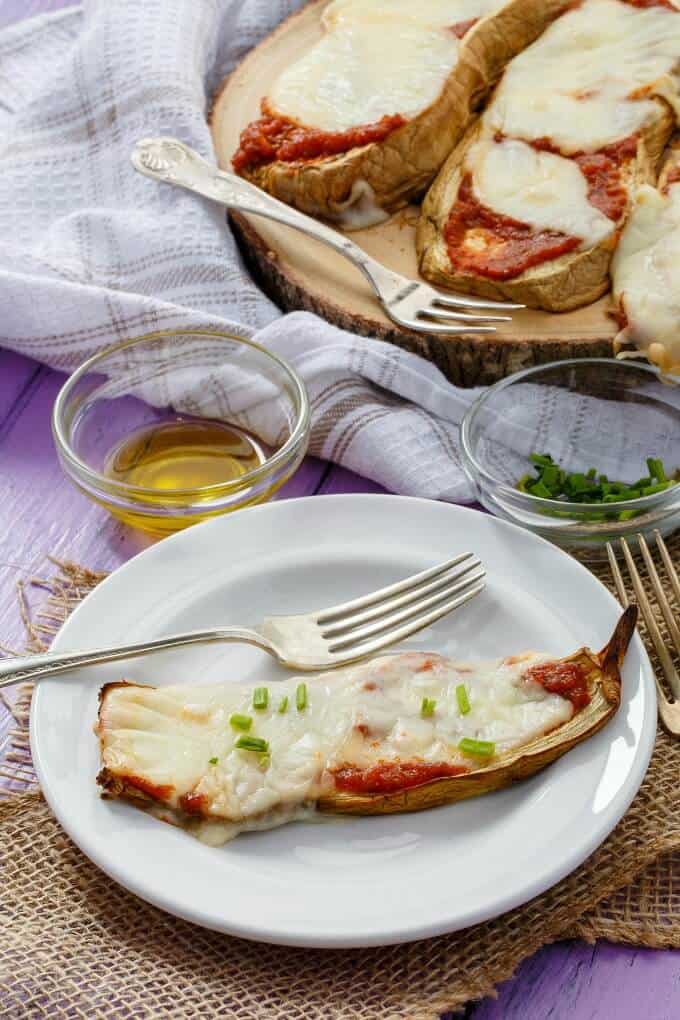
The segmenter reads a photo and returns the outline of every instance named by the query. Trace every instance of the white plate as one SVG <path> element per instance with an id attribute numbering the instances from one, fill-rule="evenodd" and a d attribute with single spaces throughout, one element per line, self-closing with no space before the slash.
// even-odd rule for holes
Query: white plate
<path id="1" fill-rule="evenodd" d="M 124 803 L 101 801 L 94 782 L 99 752 L 93 732 L 99 686 L 122 676 L 150 683 L 235 680 L 273 682 L 282 673 L 264 654 L 244 646 L 210 646 L 174 652 L 41 683 L 32 704 L 31 735 L 34 759 L 45 797 L 68 834 L 103 871 L 141 897 L 170 912 L 210 928 L 257 940 L 316 947 L 369 946 L 430 937 L 488 919 L 535 896 L 569 873 L 601 843 L 623 814 L 642 781 L 655 739 L 656 709 L 652 669 L 638 637 L 634 638 L 625 663 L 622 708 L 606 728 L 534 778 L 507 790 L 458 805 L 386 818 L 345 819 L 323 824 L 296 824 L 263 833 L 246 834 L 220 849 L 212 849 Z M 472 603 L 407 643 L 411 647 L 487 659 L 534 647 L 562 656 L 584 643 L 598 649 L 609 637 L 620 611 L 614 599 L 584 567 L 545 541 L 489 516 L 455 506 L 409 498 L 378 495 L 339 495 L 281 502 L 241 512 L 192 528 L 145 551 L 106 580 L 73 614 L 54 643 L 61 650 L 157 637 L 170 631 L 224 623 L 251 624 L 266 614 L 300 612 L 344 600 L 471 548 L 483 558 L 488 571 L 488 589 Z"/>

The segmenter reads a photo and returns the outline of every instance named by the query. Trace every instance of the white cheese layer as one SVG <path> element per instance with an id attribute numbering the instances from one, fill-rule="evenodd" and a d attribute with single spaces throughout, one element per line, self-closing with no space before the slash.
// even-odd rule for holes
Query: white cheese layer
<path id="1" fill-rule="evenodd" d="M 268 107 L 307 126 L 329 131 L 342 131 L 355 126 L 374 123 L 387 115 L 400 114 L 407 119 L 417 115 L 437 99 L 447 77 L 457 62 L 460 42 L 449 26 L 487 14 L 501 6 L 499 0 L 429 0 L 415 5 L 402 0 L 389 3 L 382 0 L 336 0 L 325 9 L 323 20 L 325 34 L 319 42 L 280 75 L 267 98 Z"/>
<path id="2" fill-rule="evenodd" d="M 593 151 L 639 131 L 660 110 L 649 97 L 661 93 L 679 113 L 680 14 L 658 5 L 644 10 L 621 0 L 587 0 L 580 6 L 557 19 L 535 42 L 510 63 L 483 119 L 489 130 L 528 140 L 548 137 L 564 152 Z"/>
<path id="3" fill-rule="evenodd" d="M 615 224 L 589 202 L 586 180 L 576 162 L 548 152 L 536 150 L 524 142 L 506 139 L 501 142 L 481 141 L 472 146 L 466 157 L 465 169 L 472 172 L 474 193 L 478 199 L 496 212 L 532 226 L 537 230 L 555 230 L 581 240 L 581 249 L 589 249 L 614 232 Z"/>
<path id="4" fill-rule="evenodd" d="M 172 793 L 164 799 L 174 809 L 183 795 L 204 795 L 206 812 L 221 826 L 217 831 L 202 823 L 196 832 L 210 841 L 231 838 L 239 829 L 276 825 L 295 817 L 320 795 L 334 788 L 332 770 L 344 765 L 366 768 L 379 762 L 446 762 L 474 767 L 476 763 L 457 750 L 462 737 L 495 742 L 497 754 L 518 747 L 568 721 L 574 712 L 571 702 L 522 677 L 528 667 L 549 657 L 533 653 L 485 664 L 467 665 L 423 653 L 405 653 L 380 658 L 346 670 L 307 679 L 308 707 L 298 712 L 295 698 L 297 679 L 270 686 L 269 706 L 262 712 L 252 709 L 252 687 L 232 683 L 219 686 L 115 687 L 105 695 L 99 726 L 103 766 L 119 777 L 132 776 L 158 787 L 172 787 Z M 229 725 L 233 712 L 253 717 L 250 735 L 266 739 L 270 748 L 266 761 L 257 754 L 234 746 L 241 734 Z M 472 710 L 463 716 L 458 707 L 455 687 L 465 684 Z M 437 701 L 433 716 L 423 718 L 420 710 L 424 696 Z M 290 699 L 286 713 L 276 711 L 284 695 Z"/>
<path id="5" fill-rule="evenodd" d="M 623 304 L 629 324 L 618 339 L 633 344 L 666 372 L 680 373 L 680 184 L 674 184 L 665 196 L 650 186 L 642 186 L 637 191 L 632 212 L 623 233 L 612 263 L 613 296 L 617 305 Z"/>

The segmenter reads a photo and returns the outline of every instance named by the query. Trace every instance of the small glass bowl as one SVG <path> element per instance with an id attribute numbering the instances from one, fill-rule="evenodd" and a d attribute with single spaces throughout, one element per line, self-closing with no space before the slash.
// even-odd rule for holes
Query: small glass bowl
<path id="1" fill-rule="evenodd" d="M 305 386 L 293 368 L 277 355 L 250 340 L 212 330 L 166 330 L 117 344 L 90 358 L 71 375 L 56 399 L 52 421 L 54 440 L 63 469 L 85 495 L 131 526 L 162 536 L 223 513 L 268 500 L 292 476 L 306 454 L 310 429 L 310 412 Z M 236 478 L 185 488 L 150 488 L 113 478 L 105 471 L 114 450 L 144 430 L 170 422 L 180 425 L 195 421 L 229 424 L 254 440 L 262 462 Z"/>
<path id="2" fill-rule="evenodd" d="M 631 483 L 647 475 L 646 457 L 660 457 L 669 473 L 680 470 L 680 385 L 662 380 L 657 369 L 639 362 L 608 359 L 577 359 L 556 362 L 517 373 L 489 388 L 469 409 L 460 428 L 464 466 L 482 505 L 493 514 L 511 521 L 558 544 L 597 559 L 605 555 L 604 542 L 640 532 L 647 535 L 657 528 L 664 536 L 680 525 L 680 484 L 662 492 L 619 503 L 602 504 L 553 501 L 517 489 L 519 479 L 534 469 L 528 458 L 531 453 L 548 454 L 567 472 L 585 472 L 593 467 L 613 481 Z"/>

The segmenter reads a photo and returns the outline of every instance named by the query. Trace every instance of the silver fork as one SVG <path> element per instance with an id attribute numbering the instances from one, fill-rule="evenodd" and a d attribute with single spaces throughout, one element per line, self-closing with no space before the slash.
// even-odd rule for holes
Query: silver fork
<path id="1" fill-rule="evenodd" d="M 71 653 L 51 652 L 0 661 L 0 687 L 41 679 L 86 666 L 142 656 L 157 651 L 194 644 L 218 642 L 242 642 L 254 645 L 269 653 L 283 666 L 304 671 L 313 671 L 339 667 L 366 657 L 415 633 L 468 602 L 484 589 L 485 570 L 478 558 L 466 552 L 396 583 L 350 601 L 308 614 L 266 617 L 260 625 L 252 628 L 228 627 L 190 632 L 130 645 Z"/>
<path id="2" fill-rule="evenodd" d="M 628 543 L 622 538 L 620 542 L 637 603 L 641 611 L 659 659 L 667 683 L 674 696 L 672 702 L 667 696 L 658 678 L 656 678 L 660 717 L 667 730 L 675 736 L 680 736 L 680 677 L 657 623 Z M 664 590 L 646 540 L 642 534 L 637 534 L 637 539 L 656 598 L 667 627 L 670 638 L 676 652 L 680 657 L 680 627 Z M 680 606 L 680 581 L 664 541 L 658 530 L 654 531 L 655 540 L 676 599 Z M 619 598 L 624 608 L 629 604 L 621 572 L 612 545 L 607 543 L 607 552 Z"/>
<path id="3" fill-rule="evenodd" d="M 365 275 L 389 318 L 406 329 L 443 335 L 455 335 L 465 333 L 493 333 L 497 328 L 491 323 L 510 321 L 510 316 L 495 314 L 478 314 L 473 310 L 495 313 L 520 309 L 524 305 L 498 302 L 453 295 L 443 295 L 425 283 L 406 278 L 388 269 L 370 256 L 344 234 L 276 199 L 233 173 L 224 172 L 207 162 L 195 151 L 177 139 L 162 137 L 139 140 L 131 156 L 133 166 L 147 177 L 176 185 L 209 198 L 231 209 L 264 216 L 292 227 L 328 245 L 343 255 Z"/>

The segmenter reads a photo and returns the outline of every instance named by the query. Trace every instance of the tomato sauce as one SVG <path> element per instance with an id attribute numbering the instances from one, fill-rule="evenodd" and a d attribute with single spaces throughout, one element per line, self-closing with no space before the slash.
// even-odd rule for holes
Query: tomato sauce
<path id="1" fill-rule="evenodd" d="M 120 778 L 127 784 L 139 790 L 155 801 L 167 801 L 175 789 L 172 785 L 157 785 L 152 783 L 144 778 L 132 775 L 125 775 Z"/>
<path id="2" fill-rule="evenodd" d="M 572 702 L 574 709 L 578 710 L 588 705 L 591 699 L 588 690 L 586 672 L 577 662 L 549 662 L 532 667 L 524 674 L 524 678 L 539 684 L 547 691 L 558 695 Z"/>
<path id="3" fill-rule="evenodd" d="M 450 212 L 443 234 L 452 266 L 455 270 L 481 275 L 494 280 L 506 280 L 516 277 L 529 268 L 542 262 L 556 258 L 577 248 L 581 240 L 556 230 L 538 230 L 530 225 L 495 212 L 481 203 L 474 194 L 471 174 L 466 174 L 462 179 L 457 198 Z"/>
<path id="4" fill-rule="evenodd" d="M 589 202 L 606 216 L 616 222 L 624 215 L 628 200 L 628 194 L 621 180 L 621 164 L 636 156 L 638 140 L 636 135 L 632 135 L 620 141 L 609 145 L 593 153 L 577 152 L 564 157 L 572 159 L 579 167 L 587 182 Z M 533 149 L 564 155 L 549 137 L 542 137 L 528 142 Z"/>
<path id="5" fill-rule="evenodd" d="M 375 793 L 379 794 L 395 792 L 418 786 L 436 779 L 461 775 L 469 772 L 468 767 L 442 762 L 383 762 L 367 768 L 344 766 L 333 772 L 336 789 L 364 794 Z"/>
<path id="6" fill-rule="evenodd" d="M 241 134 L 239 147 L 231 160 L 235 171 L 241 173 L 275 161 L 291 162 L 321 158 L 340 154 L 356 147 L 381 141 L 407 122 L 401 114 L 386 115 L 377 122 L 350 128 L 344 131 L 328 132 L 316 128 L 306 127 L 289 118 L 270 113 L 263 102 L 262 117 L 250 123 Z"/>
<path id="7" fill-rule="evenodd" d="M 512 279 L 532 266 L 572 251 L 580 244 L 580 239 L 552 230 L 539 230 L 529 225 L 497 213 L 480 203 L 474 194 L 471 174 L 466 174 L 461 183 L 456 202 L 453 206 L 444 230 L 444 237 L 452 266 L 460 271 L 474 273 L 498 280 Z M 577 163 L 587 183 L 589 202 L 615 223 L 624 215 L 628 202 L 628 193 L 621 179 L 621 165 L 636 155 L 638 140 L 636 134 L 592 153 L 578 152 L 566 157 Z M 526 143 L 536 150 L 562 155 L 559 148 L 549 137 L 544 136 Z M 496 143 L 501 143 L 505 137 L 498 131 L 493 138 Z"/>
<path id="8" fill-rule="evenodd" d="M 471 19 L 461 21 L 449 26 L 449 30 L 459 39 L 464 37 L 467 33 L 479 20 L 479 18 L 473 18 Z"/>
<path id="9" fill-rule="evenodd" d="M 624 213 L 628 202 L 628 194 L 621 182 L 620 169 L 619 165 L 610 158 L 598 152 L 593 154 L 575 157 L 574 161 L 578 163 L 588 185 L 588 199 L 591 204 L 614 222 L 618 222 Z"/>
<path id="10" fill-rule="evenodd" d="M 662 190 L 664 194 L 667 194 L 671 186 L 679 181 L 680 181 L 680 163 L 670 170 L 667 176 Z"/>
<path id="11" fill-rule="evenodd" d="M 627 328 L 629 324 L 627 314 L 623 302 L 623 296 L 621 299 L 621 306 L 618 308 L 610 309 L 608 313 L 611 318 L 615 321 L 620 331 Z"/>
<path id="12" fill-rule="evenodd" d="M 578 153 L 572 157 L 579 166 L 588 184 L 588 201 L 614 222 L 618 222 L 625 212 L 628 202 L 628 194 L 621 178 L 621 167 L 624 162 L 635 157 L 638 143 L 636 135 L 605 147 L 592 154 Z"/>
<path id="13" fill-rule="evenodd" d="M 179 807 L 186 813 L 192 815 L 199 815 L 203 814 L 209 800 L 205 794 L 198 794 L 194 792 L 190 792 L 179 797 Z"/>

